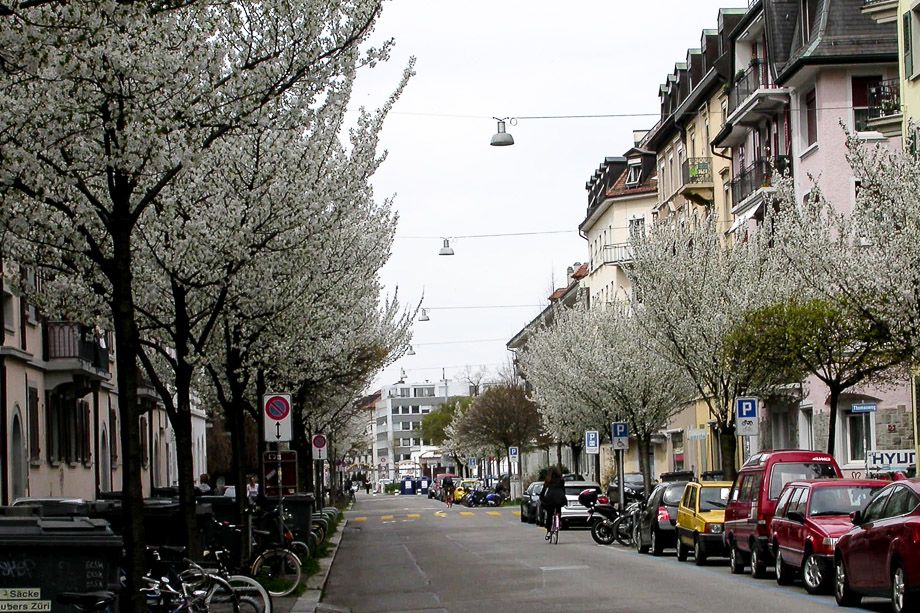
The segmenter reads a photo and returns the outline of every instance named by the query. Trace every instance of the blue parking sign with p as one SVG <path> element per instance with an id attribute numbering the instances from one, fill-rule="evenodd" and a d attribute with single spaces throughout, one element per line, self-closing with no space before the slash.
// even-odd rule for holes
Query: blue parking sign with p
<path id="1" fill-rule="evenodd" d="M 737 415 L 739 419 L 757 419 L 757 398 L 737 398 Z"/>
<path id="2" fill-rule="evenodd" d="M 628 422 L 614 422 L 612 425 L 612 438 L 623 438 L 628 437 Z"/>

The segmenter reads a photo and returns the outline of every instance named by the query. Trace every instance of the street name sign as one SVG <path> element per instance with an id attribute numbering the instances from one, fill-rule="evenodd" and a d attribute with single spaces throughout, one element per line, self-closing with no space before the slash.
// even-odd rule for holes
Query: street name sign
<path id="1" fill-rule="evenodd" d="M 756 436 L 759 432 L 758 407 L 758 398 L 737 398 L 735 404 L 736 410 L 735 414 L 736 420 L 736 434 L 740 436 Z"/>
<path id="2" fill-rule="evenodd" d="M 859 403 L 851 405 L 851 413 L 872 413 L 876 412 L 877 408 L 877 403 Z"/>
<path id="3" fill-rule="evenodd" d="M 706 429 L 702 428 L 687 428 L 687 439 L 692 441 L 697 440 L 707 440 L 707 434 Z"/>
<path id="4" fill-rule="evenodd" d="M 292 440 L 291 394 L 265 394 L 263 398 L 264 441 L 269 442 L 288 442 Z"/>

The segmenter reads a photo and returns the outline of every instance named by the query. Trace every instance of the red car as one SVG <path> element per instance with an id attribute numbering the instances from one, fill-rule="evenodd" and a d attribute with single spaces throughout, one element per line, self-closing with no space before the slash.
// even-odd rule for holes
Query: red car
<path id="1" fill-rule="evenodd" d="M 852 517 L 853 528 L 838 540 L 835 551 L 835 597 L 839 606 L 856 606 L 864 596 L 881 596 L 891 598 L 894 613 L 920 610 L 920 478 L 892 482 L 882 489 L 869 501 L 864 510 L 855 512 Z"/>
<path id="2" fill-rule="evenodd" d="M 887 482 L 875 480 L 835 480 L 820 480 L 793 481 L 786 485 L 777 502 L 775 514 L 770 526 L 770 537 L 773 555 L 776 562 L 776 580 L 779 585 L 790 584 L 800 572 L 807 592 L 814 594 L 826 591 L 834 572 L 834 547 L 839 537 L 852 528 L 850 514 L 863 508 L 873 494 L 885 486 Z"/>

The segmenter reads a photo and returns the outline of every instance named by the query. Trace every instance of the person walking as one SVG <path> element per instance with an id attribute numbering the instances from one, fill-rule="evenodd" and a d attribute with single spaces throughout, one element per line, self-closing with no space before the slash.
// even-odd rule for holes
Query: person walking
<path id="1" fill-rule="evenodd" d="M 369 495 L 370 493 L 371 484 L 369 479 L 365 479 L 364 482 L 364 486 L 367 494 Z"/>
<path id="2" fill-rule="evenodd" d="M 248 481 L 246 488 L 247 496 L 251 501 L 258 497 L 259 486 L 256 480 L 255 476 L 250 476 L 249 483 Z"/>
<path id="3" fill-rule="evenodd" d="M 544 482 L 543 486 L 539 495 L 539 499 L 542 507 L 545 513 L 546 539 L 550 539 L 554 515 L 560 511 L 563 506 L 567 506 L 567 499 L 565 493 L 565 483 L 561 473 L 557 467 L 552 467 Z"/>

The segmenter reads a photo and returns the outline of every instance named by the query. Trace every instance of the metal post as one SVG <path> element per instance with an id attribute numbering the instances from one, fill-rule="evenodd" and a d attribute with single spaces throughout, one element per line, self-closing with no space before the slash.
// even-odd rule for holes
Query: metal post
<path id="1" fill-rule="evenodd" d="M 276 442 L 277 460 L 278 495 L 278 517 L 279 539 L 279 544 L 285 543 L 284 536 L 283 513 L 282 499 L 283 501 L 283 491 L 281 450 L 280 431 L 277 435 L 278 441 Z"/>
<path id="2" fill-rule="evenodd" d="M 618 480 L 619 500 L 619 508 L 621 512 L 625 510 L 625 486 L 624 463 L 624 450 L 620 449 L 616 449 L 616 456 Z"/>

